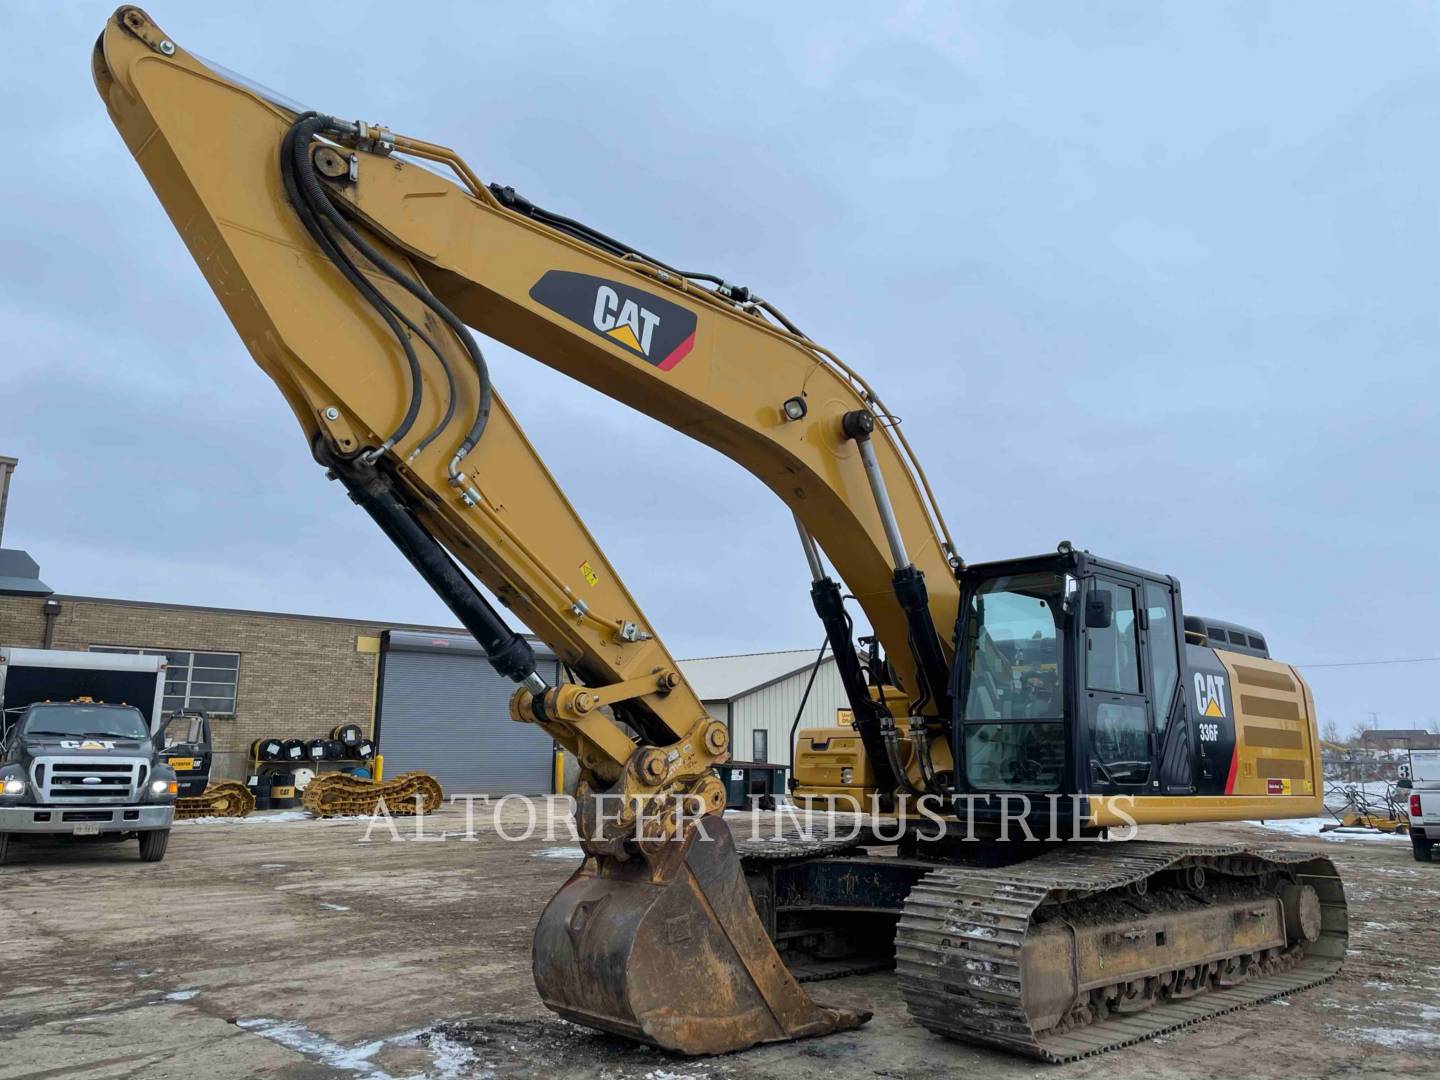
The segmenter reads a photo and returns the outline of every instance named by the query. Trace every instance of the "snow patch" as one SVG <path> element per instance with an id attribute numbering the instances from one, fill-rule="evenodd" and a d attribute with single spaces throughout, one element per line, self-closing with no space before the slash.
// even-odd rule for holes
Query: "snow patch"
<path id="1" fill-rule="evenodd" d="M 1331 831 L 1321 833 L 1322 825 L 1335 824 L 1335 819 L 1331 817 L 1314 817 L 1310 818 L 1275 820 L 1252 820 L 1244 823 L 1311 839 L 1316 838 L 1332 842 L 1351 841 L 1395 843 L 1409 843 L 1408 837 L 1400 834 L 1388 834 L 1370 830 L 1350 832 Z"/>
<path id="2" fill-rule="evenodd" d="M 301 810 L 287 810 L 289 811 L 257 812 L 245 817 L 226 817 L 208 816 L 184 819 L 174 822 L 174 826 L 199 825 L 246 825 L 314 820 L 308 812 Z"/>
<path id="3" fill-rule="evenodd" d="M 327 909 L 342 912 L 352 910 L 347 906 L 326 902 L 321 902 L 320 906 Z"/>
<path id="4" fill-rule="evenodd" d="M 260 1017 L 235 1021 L 238 1027 L 276 1042 L 330 1068 L 352 1072 L 367 1080 L 459 1080 L 476 1076 L 474 1069 L 477 1064 L 474 1050 L 438 1031 L 418 1029 L 351 1046 L 345 1046 L 307 1028 L 299 1022 Z M 432 1067 L 422 1076 L 394 1077 L 372 1060 L 386 1047 L 417 1047 L 427 1049 L 433 1058 Z"/>
<path id="5" fill-rule="evenodd" d="M 533 857 L 570 861 L 582 859 L 586 856 L 580 847 L 554 847 L 542 849 L 533 853 Z"/>
<path id="6" fill-rule="evenodd" d="M 1432 1032 L 1395 1028 L 1361 1028 L 1352 1032 L 1359 1040 L 1390 1048 L 1433 1047 L 1440 1047 L 1440 1036 Z"/>
<path id="7" fill-rule="evenodd" d="M 200 994 L 200 990 L 181 990 L 169 993 L 164 996 L 164 1000 L 180 1002 L 189 1001 Z"/>

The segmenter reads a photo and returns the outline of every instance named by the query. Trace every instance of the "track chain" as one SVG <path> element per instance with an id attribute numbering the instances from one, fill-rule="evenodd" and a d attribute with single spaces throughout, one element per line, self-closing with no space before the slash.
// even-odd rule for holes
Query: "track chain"
<path id="1" fill-rule="evenodd" d="M 926 1028 L 949 1037 L 990 1044 L 1050 1062 L 1065 1062 L 1134 1043 L 1218 1015 L 1326 982 L 1338 975 L 1348 936 L 1343 887 L 1331 861 L 1311 852 L 1133 841 L 1122 844 L 1073 845 L 1003 869 L 948 867 L 928 873 L 909 894 L 896 936 L 897 979 L 910 1013 Z M 1251 976 L 1239 985 L 1218 985 L 1217 974 L 1233 981 L 1233 969 L 1218 974 L 1213 965 L 1183 968 L 1147 986 L 1139 1012 L 1108 1007 L 1131 986 L 1083 993 L 1064 1024 L 1036 1032 L 1025 1010 L 1021 957 L 1035 914 L 1042 905 L 1083 902 L 1181 866 L 1202 866 L 1209 875 L 1274 880 L 1276 873 L 1291 873 L 1318 891 L 1323 925 L 1317 941 L 1277 956 L 1241 957 L 1238 965 Z"/>
<path id="2" fill-rule="evenodd" d="M 209 784 L 199 796 L 177 798 L 175 806 L 175 818 L 180 820 L 203 817 L 246 817 L 255 810 L 255 798 L 246 785 L 237 781 L 222 781 Z"/>
<path id="3" fill-rule="evenodd" d="M 317 775 L 305 788 L 302 797 L 302 806 L 317 817 L 368 816 L 378 813 L 382 802 L 390 816 L 414 816 L 417 812 L 428 814 L 438 809 L 443 801 L 443 792 L 439 782 L 426 773 L 411 772 L 380 782 L 343 773 L 325 773 Z"/>

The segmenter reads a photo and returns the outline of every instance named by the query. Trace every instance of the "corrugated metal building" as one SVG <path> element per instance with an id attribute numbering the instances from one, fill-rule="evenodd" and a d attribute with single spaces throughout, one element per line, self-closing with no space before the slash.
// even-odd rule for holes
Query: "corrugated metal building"
<path id="1" fill-rule="evenodd" d="M 554 745 L 549 735 L 537 726 L 513 722 L 509 715 L 509 702 L 516 686 L 492 670 L 479 644 L 468 634 L 389 630 L 383 636 L 374 729 L 388 776 L 418 770 L 432 774 L 448 794 L 543 794 L 552 792 L 554 781 Z M 552 686 L 559 681 L 559 666 L 549 648 L 532 638 L 539 673 Z"/>
<path id="2" fill-rule="evenodd" d="M 790 763 L 789 735 L 816 660 L 816 650 L 789 650 L 774 652 L 680 660 L 679 665 L 713 717 L 726 722 L 729 728 L 734 759 L 785 764 Z M 801 727 L 834 725 L 837 709 L 849 706 L 833 659 L 827 651 L 801 716 Z"/>

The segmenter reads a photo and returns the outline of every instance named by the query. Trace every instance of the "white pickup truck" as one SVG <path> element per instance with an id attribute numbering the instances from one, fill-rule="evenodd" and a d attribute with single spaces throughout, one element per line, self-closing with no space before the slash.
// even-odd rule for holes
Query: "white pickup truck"
<path id="1" fill-rule="evenodd" d="M 1411 790 L 1409 800 L 1410 833 L 1415 860 L 1425 862 L 1431 861 L 1433 847 L 1440 839 L 1440 750 L 1411 750 L 1409 776 Z"/>

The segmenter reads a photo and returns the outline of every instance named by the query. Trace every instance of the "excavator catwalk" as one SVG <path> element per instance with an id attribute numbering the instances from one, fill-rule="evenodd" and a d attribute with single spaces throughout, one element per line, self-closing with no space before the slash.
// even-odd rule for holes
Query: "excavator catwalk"
<path id="1" fill-rule="evenodd" d="M 963 561 L 902 425 L 866 380 L 755 291 L 709 271 L 685 271 L 479 175 L 453 150 L 382 126 L 308 110 L 198 59 L 138 8 L 125 5 L 107 23 L 93 52 L 92 75 L 109 114 L 254 360 L 274 382 L 301 427 L 301 447 L 381 530 L 481 645 L 495 670 L 515 683 L 511 719 L 540 727 L 578 760 L 577 818 L 585 860 L 547 906 L 534 936 L 535 983 L 545 1005 L 571 1020 L 690 1054 L 710 1054 L 859 1027 L 869 1014 L 817 1004 L 803 983 L 893 964 L 910 1011 L 931 1030 L 1056 1062 L 1099 1051 L 1333 977 L 1345 947 L 1344 890 L 1329 860 L 1231 848 L 1106 841 L 1136 825 L 1311 816 L 1320 805 L 1315 703 L 1297 670 L 1271 658 L 1264 637 L 1186 616 L 1178 580 L 1061 545 L 1054 553 L 974 566 Z M 802 809 L 861 809 L 898 839 L 737 844 L 723 816 L 730 731 L 706 709 L 494 386 L 476 330 L 710 447 L 750 472 L 793 512 L 810 596 L 850 704 L 843 722 L 799 732 L 791 797 Z M 565 678 L 550 686 L 501 606 L 555 650 Z M 327 812 L 357 812 L 373 793 L 329 788 L 315 796 Z M 1011 823 L 1042 840 L 1007 839 Z"/>

